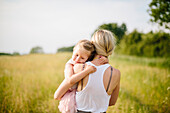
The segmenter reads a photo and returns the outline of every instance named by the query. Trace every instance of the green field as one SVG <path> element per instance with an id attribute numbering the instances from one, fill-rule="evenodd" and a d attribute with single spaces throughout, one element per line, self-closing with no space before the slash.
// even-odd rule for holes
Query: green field
<path id="1" fill-rule="evenodd" d="M 71 53 L 58 53 L 56 54 L 38 54 L 18 56 L 0 56 L 0 113 L 59 113 L 58 108 L 58 104 L 60 102 L 53 99 L 53 95 L 56 89 L 64 78 L 64 66 L 67 61 L 71 58 Z M 118 68 L 121 72 L 121 86 L 118 100 L 115 106 L 109 107 L 107 113 L 170 113 L 170 60 L 163 58 L 144 58 L 128 56 L 120 55 L 114 55 L 109 58 L 110 59 L 110 63 L 113 67 Z"/>

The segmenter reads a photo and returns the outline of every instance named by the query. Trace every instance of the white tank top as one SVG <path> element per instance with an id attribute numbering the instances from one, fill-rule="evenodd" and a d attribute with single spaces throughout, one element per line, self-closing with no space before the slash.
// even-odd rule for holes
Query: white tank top
<path id="1" fill-rule="evenodd" d="M 85 63 L 96 67 L 97 71 L 89 75 L 89 78 L 87 84 L 83 90 L 78 92 L 76 92 L 76 99 L 77 109 L 83 111 L 89 111 L 95 113 L 105 112 L 107 109 L 109 105 L 110 95 L 108 95 L 104 87 L 103 81 L 103 77 L 105 70 L 111 65 L 107 64 L 98 66 L 96 66 L 90 62 Z"/>

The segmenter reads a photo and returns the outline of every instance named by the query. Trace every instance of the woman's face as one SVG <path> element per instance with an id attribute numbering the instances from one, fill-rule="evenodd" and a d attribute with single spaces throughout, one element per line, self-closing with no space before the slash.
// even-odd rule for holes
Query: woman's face
<path id="1" fill-rule="evenodd" d="M 79 47 L 81 46 L 78 46 L 74 49 L 73 53 L 72 58 L 75 63 L 85 63 L 89 57 L 90 55 L 90 51 L 84 50 L 86 49 Z"/>

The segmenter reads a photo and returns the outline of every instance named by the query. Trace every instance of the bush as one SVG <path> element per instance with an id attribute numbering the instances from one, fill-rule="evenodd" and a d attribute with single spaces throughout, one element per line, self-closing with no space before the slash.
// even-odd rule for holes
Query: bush
<path id="1" fill-rule="evenodd" d="M 40 54 L 44 53 L 43 50 L 43 48 L 38 46 L 35 47 L 34 47 L 30 50 L 30 54 L 40 53 Z"/>
<path id="2" fill-rule="evenodd" d="M 120 53 L 124 54 L 140 56 L 155 57 L 169 57 L 170 55 L 170 38 L 170 34 L 161 32 L 154 33 L 150 32 L 151 33 L 143 34 L 136 31 L 138 30 L 134 30 L 133 32 L 129 34 L 124 36 L 123 40 L 120 42 L 120 46 L 117 51 Z"/>
<path id="3" fill-rule="evenodd" d="M 75 46 L 71 46 L 69 47 L 64 47 L 57 49 L 57 52 L 72 52 L 74 47 Z"/>

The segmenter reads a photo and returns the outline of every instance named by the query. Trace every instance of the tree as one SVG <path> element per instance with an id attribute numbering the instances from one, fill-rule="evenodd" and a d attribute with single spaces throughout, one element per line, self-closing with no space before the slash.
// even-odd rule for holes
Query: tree
<path id="1" fill-rule="evenodd" d="M 150 19 L 151 22 L 155 22 L 159 24 L 161 26 L 166 26 L 164 27 L 169 29 L 170 27 L 170 0 L 152 0 L 152 1 L 149 5 L 150 9 L 148 9 L 148 11 L 149 15 L 153 18 Z"/>
<path id="2" fill-rule="evenodd" d="M 13 52 L 12 56 L 13 55 L 20 55 L 20 53 L 18 52 Z"/>
<path id="3" fill-rule="evenodd" d="M 111 31 L 112 33 L 116 35 L 117 39 L 117 43 L 119 43 L 121 39 L 122 39 L 125 34 L 125 33 L 127 30 L 126 24 L 124 23 L 121 25 L 120 26 L 116 23 L 111 23 L 107 24 L 104 24 L 99 26 L 97 30 L 94 31 L 97 31 L 99 29 L 103 29 Z"/>
<path id="4" fill-rule="evenodd" d="M 74 47 L 75 46 L 71 46 L 69 47 L 64 47 L 57 49 L 57 52 L 72 52 Z"/>
<path id="5" fill-rule="evenodd" d="M 120 45 L 118 48 L 120 50 L 116 50 L 119 52 L 124 54 L 135 55 L 140 55 L 142 53 L 142 49 L 141 51 L 140 46 L 143 46 L 140 44 L 142 41 L 142 33 L 139 32 L 135 29 L 134 31 L 128 34 L 124 35 L 124 38 L 121 40 Z"/>
<path id="6" fill-rule="evenodd" d="M 44 53 L 42 47 L 36 46 L 37 47 L 33 47 L 30 52 L 31 53 Z"/>
<path id="7" fill-rule="evenodd" d="M 127 43 L 130 45 L 132 44 L 136 44 L 142 40 L 141 35 L 143 34 L 139 33 L 136 29 L 134 31 L 127 35 L 126 42 Z"/>

